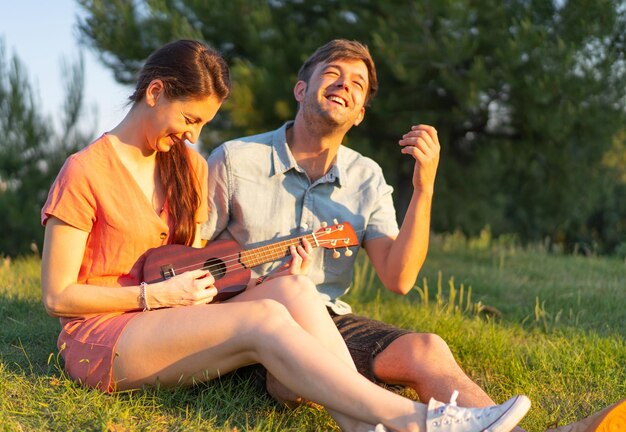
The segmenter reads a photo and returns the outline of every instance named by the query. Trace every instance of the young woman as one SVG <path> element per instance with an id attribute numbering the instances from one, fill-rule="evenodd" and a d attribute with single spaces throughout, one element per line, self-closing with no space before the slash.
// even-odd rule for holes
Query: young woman
<path id="1" fill-rule="evenodd" d="M 307 269 L 310 244 L 292 250 L 292 265 L 281 275 L 226 301 L 210 303 L 217 293 L 211 273 L 205 270 L 188 271 L 161 282 L 147 284 L 140 279 L 143 255 L 147 250 L 167 243 L 200 247 L 199 225 L 207 219 L 207 167 L 203 158 L 184 144 L 196 141 L 203 126 L 212 119 L 229 93 L 229 71 L 221 56 L 200 42 L 184 40 L 170 43 L 151 54 L 140 74 L 130 110 L 121 123 L 79 152 L 69 157 L 52 187 L 42 213 L 45 235 L 42 265 L 43 302 L 48 313 L 61 319 L 62 329 L 58 342 L 68 375 L 82 383 L 108 392 L 140 388 L 145 385 L 176 386 L 211 379 L 245 365 L 261 363 L 285 386 L 305 398 L 325 406 L 344 430 L 357 431 L 377 430 L 420 431 L 509 431 L 525 414 L 530 404 L 525 396 L 514 397 L 502 405 L 480 409 L 465 409 L 431 400 L 428 407 L 384 390 L 358 374 L 346 347 L 311 282 L 299 274 Z"/>

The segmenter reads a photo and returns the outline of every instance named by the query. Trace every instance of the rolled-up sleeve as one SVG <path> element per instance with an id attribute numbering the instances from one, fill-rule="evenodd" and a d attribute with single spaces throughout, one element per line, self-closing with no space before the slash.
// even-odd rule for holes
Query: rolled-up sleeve
<path id="1" fill-rule="evenodd" d="M 392 237 L 396 237 L 399 231 L 392 194 L 394 189 L 389 185 L 386 182 L 381 169 L 377 167 L 372 183 L 375 185 L 375 194 L 371 194 L 377 198 L 371 200 L 371 206 L 363 240 L 366 241 L 385 236 Z"/>

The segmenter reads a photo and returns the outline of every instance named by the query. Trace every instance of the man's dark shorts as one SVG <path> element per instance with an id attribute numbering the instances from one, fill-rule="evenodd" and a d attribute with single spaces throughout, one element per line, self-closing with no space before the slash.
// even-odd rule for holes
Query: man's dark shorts
<path id="1" fill-rule="evenodd" d="M 341 315 L 336 315 L 331 312 L 331 316 L 343 338 L 350 352 L 358 371 L 370 380 L 378 384 L 382 384 L 374 375 L 372 368 L 372 364 L 375 357 L 389 346 L 394 341 L 401 336 L 411 333 L 411 331 L 403 329 L 366 317 L 353 314 Z"/>
<path id="2" fill-rule="evenodd" d="M 413 332 L 398 328 L 380 321 L 353 314 L 337 315 L 329 311 L 349 350 L 358 371 L 372 382 L 397 392 L 402 390 L 402 386 L 390 386 L 378 381 L 374 375 L 372 368 L 373 359 L 399 337 Z M 266 370 L 262 365 L 257 364 L 238 369 L 236 374 L 244 378 L 251 377 L 253 382 L 261 389 L 265 391 Z"/>

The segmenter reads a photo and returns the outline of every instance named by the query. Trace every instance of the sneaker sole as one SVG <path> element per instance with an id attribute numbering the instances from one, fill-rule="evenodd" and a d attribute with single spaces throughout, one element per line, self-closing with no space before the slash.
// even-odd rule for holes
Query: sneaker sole
<path id="1" fill-rule="evenodd" d="M 526 414 L 530 408 L 531 404 L 530 400 L 525 395 L 517 395 L 511 406 L 500 418 L 483 430 L 483 432 L 510 432 L 522 419 Z"/>

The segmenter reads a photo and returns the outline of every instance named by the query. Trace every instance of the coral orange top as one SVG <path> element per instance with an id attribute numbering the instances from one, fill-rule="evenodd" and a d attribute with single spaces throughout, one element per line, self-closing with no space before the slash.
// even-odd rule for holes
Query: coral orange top
<path id="1" fill-rule="evenodd" d="M 53 184 L 41 213 L 43 226 L 53 216 L 72 226 L 89 233 L 82 262 L 76 283 L 115 287 L 139 285 L 144 253 L 149 249 L 170 243 L 169 233 L 173 228 L 167 205 L 157 214 L 128 170 L 122 163 L 106 134 L 68 158 Z M 61 319 L 62 330 L 58 342 L 67 372 L 73 379 L 108 392 L 115 390 L 111 378 L 112 362 L 117 341 L 126 324 L 140 312 L 115 312 L 93 316 Z M 192 167 L 199 179 L 201 204 L 196 216 L 196 222 L 201 223 L 208 219 L 207 193 L 208 171 L 206 161 L 195 151 L 188 149 Z"/>

